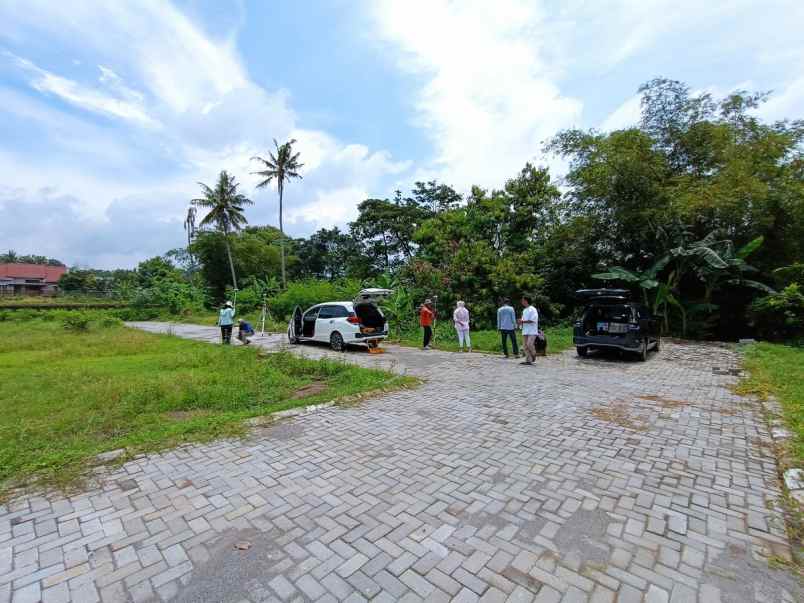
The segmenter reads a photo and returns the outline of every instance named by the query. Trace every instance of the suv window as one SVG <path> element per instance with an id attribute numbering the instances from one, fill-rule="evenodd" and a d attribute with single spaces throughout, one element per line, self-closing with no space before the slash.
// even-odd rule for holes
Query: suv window
<path id="1" fill-rule="evenodd" d="M 344 306 L 340 305 L 321 306 L 320 312 L 317 318 L 322 319 L 341 318 L 349 316 L 349 311 Z"/>
<path id="2" fill-rule="evenodd" d="M 333 306 L 336 318 L 344 318 L 350 316 L 350 311 L 344 306 L 340 305 L 338 306 Z"/>
<path id="3" fill-rule="evenodd" d="M 328 319 L 337 317 L 337 306 L 322 306 L 317 318 L 321 319 Z"/>
<path id="4" fill-rule="evenodd" d="M 318 314 L 320 309 L 320 308 L 316 307 L 307 311 L 304 315 L 304 319 L 307 320 L 314 320 Z"/>

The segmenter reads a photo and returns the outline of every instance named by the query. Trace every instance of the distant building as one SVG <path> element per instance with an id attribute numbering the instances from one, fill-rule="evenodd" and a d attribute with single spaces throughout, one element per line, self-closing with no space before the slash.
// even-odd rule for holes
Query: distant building
<path id="1" fill-rule="evenodd" d="M 58 282 L 60 278 L 68 269 L 64 266 L 56 266 L 40 264 L 10 263 L 0 263 L 0 295 L 54 295 L 58 290 Z"/>

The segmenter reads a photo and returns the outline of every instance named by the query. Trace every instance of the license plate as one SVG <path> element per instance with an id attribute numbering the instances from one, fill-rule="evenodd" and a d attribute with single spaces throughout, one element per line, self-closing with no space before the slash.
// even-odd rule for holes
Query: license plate
<path id="1" fill-rule="evenodd" d="M 628 329 L 628 325 L 623 323 L 609 323 L 609 333 L 626 333 Z"/>
<path id="2" fill-rule="evenodd" d="M 609 329 L 609 323 L 605 322 L 598 322 L 597 325 L 597 330 L 600 331 L 608 331 Z"/>

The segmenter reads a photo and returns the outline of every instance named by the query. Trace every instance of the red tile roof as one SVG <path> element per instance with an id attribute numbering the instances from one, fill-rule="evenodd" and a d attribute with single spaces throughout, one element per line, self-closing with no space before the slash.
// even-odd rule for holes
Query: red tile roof
<path id="1" fill-rule="evenodd" d="M 28 279 L 43 279 L 48 283 L 57 283 L 59 279 L 68 269 L 63 266 L 55 266 L 35 264 L 11 263 L 0 263 L 0 277 Z"/>

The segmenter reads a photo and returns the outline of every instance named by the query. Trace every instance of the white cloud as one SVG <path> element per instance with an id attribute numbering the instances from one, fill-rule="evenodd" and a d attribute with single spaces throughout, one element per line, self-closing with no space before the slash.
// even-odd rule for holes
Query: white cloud
<path id="1" fill-rule="evenodd" d="M 786 119 L 804 119 L 804 77 L 799 77 L 789 82 L 783 89 L 775 91 L 767 102 L 760 107 L 758 111 L 758 115 L 764 119 L 772 121 Z M 801 65 L 804 66 L 804 57 L 802 57 Z"/>
<path id="2" fill-rule="evenodd" d="M 288 186 L 286 224 L 305 229 L 343 224 L 354 215 L 354 207 L 372 191 L 386 192 L 384 178 L 400 174 L 410 163 L 394 161 L 389 153 L 341 141 L 324 132 L 302 128 L 286 90 L 266 90 L 251 80 L 236 51 L 233 35 L 221 41 L 210 38 L 167 0 L 143 0 L 137 4 L 78 2 L 67 5 L 38 0 L 23 3 L 12 0 L 0 5 L 0 17 L 7 28 L 1 35 L 24 47 L 26 39 L 44 39 L 70 56 L 91 57 L 83 63 L 97 64 L 98 74 L 90 80 L 73 64 L 76 74 L 58 73 L 39 58 L 39 65 L 22 56 L 8 55 L 29 86 L 41 94 L 37 99 L 0 87 L 0 95 L 15 100 L 12 107 L 0 105 L 0 114 L 22 116 L 29 128 L 56 142 L 34 171 L 15 150 L 0 142 L 0 173 L 13 174 L 21 168 L 27 188 L 19 195 L 20 203 L 37 203 L 39 207 L 69 198 L 69 211 L 110 230 L 110 208 L 136 202 L 139 213 L 159 222 L 178 220 L 180 238 L 181 202 L 197 195 L 197 181 L 212 183 L 223 168 L 241 180 L 243 192 L 259 201 L 249 215 L 251 222 L 277 224 L 274 196 L 270 191 L 254 191 L 256 164 L 249 160 L 270 150 L 273 136 L 282 141 L 295 136 L 302 155 L 304 180 Z M 43 102 L 52 94 L 87 114 L 69 114 Z M 91 112 L 106 116 L 110 123 L 104 127 L 87 118 Z M 113 255 L 118 244 L 114 238 L 102 238 Z M 7 205 L 4 214 L 14 220 L 15 206 Z M 36 191 L 51 184 L 55 189 L 45 196 Z M 91 168 L 103 165 L 96 175 Z"/>
<path id="3" fill-rule="evenodd" d="M 19 57 L 7 51 L 1 53 L 29 75 L 29 84 L 40 92 L 52 94 L 79 108 L 113 117 L 131 120 L 147 127 L 158 127 L 158 123 L 148 115 L 142 105 L 142 96 L 125 87 L 113 71 L 101 67 L 101 83 L 111 83 L 118 92 L 129 97 L 128 99 L 107 94 L 96 88 L 83 86 L 72 80 L 57 75 L 39 67 L 29 60 Z"/>
<path id="4" fill-rule="evenodd" d="M 559 129 L 578 123 L 582 103 L 561 93 L 552 70 L 543 58 L 542 14 L 536 2 L 509 0 L 491 3 L 480 0 L 457 2 L 419 0 L 405 3 L 389 1 L 373 5 L 379 37 L 397 49 L 399 67 L 427 79 L 416 95 L 417 124 L 426 130 L 436 150 L 435 162 L 428 175 L 437 174 L 444 180 L 462 187 L 471 185 L 498 186 L 529 160 L 539 162 L 542 143 Z"/>
<path id="5" fill-rule="evenodd" d="M 641 95 L 638 94 L 631 97 L 625 101 L 603 121 L 600 127 L 601 131 L 611 131 L 638 126 L 641 118 Z"/>

